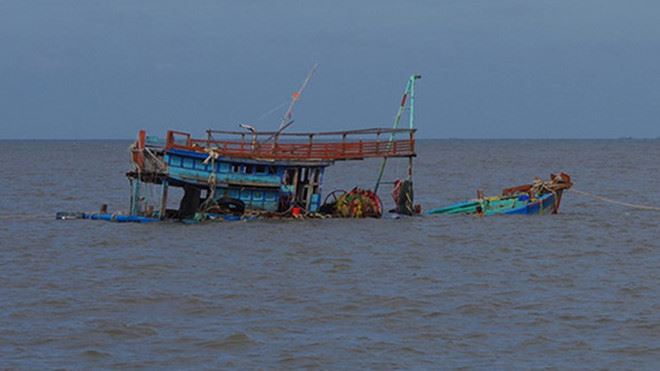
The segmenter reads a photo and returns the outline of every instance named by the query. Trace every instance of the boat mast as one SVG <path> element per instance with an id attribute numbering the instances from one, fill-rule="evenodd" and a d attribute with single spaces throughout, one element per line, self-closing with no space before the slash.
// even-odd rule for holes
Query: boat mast
<path id="1" fill-rule="evenodd" d="M 393 123 L 393 129 L 397 129 L 399 126 L 409 96 L 410 98 L 409 126 L 410 130 L 414 129 L 414 110 L 415 88 L 415 84 L 416 80 L 421 79 L 421 75 L 412 75 L 408 81 L 398 110 Z M 379 172 L 375 187 L 373 192 L 377 193 L 382 179 L 387 161 L 388 157 L 384 157 Z M 412 157 L 409 158 L 408 180 L 412 181 Z M 393 131 L 390 135 L 388 142 L 388 148 L 391 147 L 395 134 Z"/>
<path id="2" fill-rule="evenodd" d="M 279 136 L 285 129 L 292 125 L 294 121 L 292 119 L 293 109 L 296 103 L 300 98 L 304 90 L 310 81 L 312 77 L 318 66 L 318 63 L 315 63 L 305 79 L 302 84 L 298 91 L 294 92 L 291 97 L 291 101 L 287 110 L 281 120 L 278 130 L 263 141 L 264 143 L 274 138 L 275 138 L 275 143 L 277 144 Z"/>
<path id="3" fill-rule="evenodd" d="M 294 92 L 291 97 L 291 101 L 288 108 L 283 117 L 280 123 L 278 130 L 278 134 L 281 132 L 293 123 L 292 117 L 293 109 L 296 103 L 300 98 L 304 90 L 310 81 L 318 66 L 318 63 L 315 63 L 309 72 L 301 86 L 298 91 Z"/>

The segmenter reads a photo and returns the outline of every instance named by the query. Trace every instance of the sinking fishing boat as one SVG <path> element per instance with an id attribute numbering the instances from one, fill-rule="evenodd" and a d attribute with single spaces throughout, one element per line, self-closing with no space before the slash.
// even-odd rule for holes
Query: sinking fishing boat
<path id="1" fill-rule="evenodd" d="M 429 210 L 427 214 L 471 214 L 485 216 L 502 214 L 507 215 L 520 214 L 524 215 L 545 214 L 554 214 L 558 213 L 563 193 L 572 187 L 571 176 L 562 172 L 557 174 L 552 174 L 547 182 L 537 177 L 533 183 L 504 189 L 501 195 L 492 197 L 486 197 L 479 191 L 476 199 L 458 203 L 446 207 Z"/>
<path id="2" fill-rule="evenodd" d="M 98 213 L 58 213 L 58 219 L 91 219 L 124 222 L 150 222 L 170 219 L 185 220 L 240 220 L 257 217 L 288 217 L 299 218 L 307 216 L 378 217 L 382 216 L 382 206 L 377 194 L 386 162 L 390 158 L 408 158 L 408 165 L 406 202 L 398 203 L 397 210 L 404 214 L 412 211 L 412 173 L 413 159 L 416 155 L 413 120 L 414 84 L 420 75 L 412 75 L 408 81 L 393 127 L 329 132 L 294 133 L 285 131 L 293 122 L 291 116 L 293 107 L 311 77 L 312 70 L 302 86 L 292 97 L 290 105 L 278 130 L 261 132 L 251 125 L 239 125 L 245 131 L 208 130 L 204 138 L 194 138 L 190 133 L 169 130 L 164 137 L 150 136 L 142 129 L 130 149 L 132 168 L 127 174 L 131 191 L 128 215 L 109 214 L 105 209 Z M 323 201 L 322 186 L 326 168 L 340 161 L 364 160 L 368 158 L 379 158 L 383 159 L 374 191 L 355 188 L 349 192 L 333 192 Z M 183 190 L 178 208 L 168 208 L 171 187 Z M 409 128 L 398 128 L 408 99 L 410 106 Z M 154 197 L 154 186 L 158 188 Z"/>

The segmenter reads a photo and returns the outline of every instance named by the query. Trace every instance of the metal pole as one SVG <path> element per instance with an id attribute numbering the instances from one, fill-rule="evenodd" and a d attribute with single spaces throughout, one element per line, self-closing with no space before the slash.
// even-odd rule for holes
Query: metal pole
<path id="1" fill-rule="evenodd" d="M 140 196 L 141 192 L 140 185 L 141 182 L 140 177 L 140 173 L 138 173 L 138 177 L 134 183 L 133 184 L 133 193 L 132 198 L 133 200 L 132 204 L 131 215 L 139 215 L 140 207 Z"/>
<path id="2" fill-rule="evenodd" d="M 282 131 L 289 126 L 292 121 L 291 118 L 293 111 L 294 106 L 299 99 L 312 77 L 318 66 L 318 63 L 315 63 L 297 92 L 293 93 L 289 106 L 282 120 L 278 129 L 278 133 Z"/>
<path id="3" fill-rule="evenodd" d="M 162 187 L 161 202 L 160 206 L 159 215 L 160 220 L 164 220 L 166 212 L 168 195 L 168 182 L 165 178 L 162 182 Z"/>
<path id="4" fill-rule="evenodd" d="M 409 129 L 411 130 L 410 137 L 411 143 L 414 139 L 414 135 L 412 131 L 414 128 L 414 119 L 415 97 L 415 87 L 414 80 L 421 79 L 421 75 L 416 75 L 412 77 L 413 81 L 411 85 L 410 98 L 409 124 Z M 413 158 L 411 155 L 408 162 L 408 180 L 412 183 L 413 175 Z"/>
<path id="5" fill-rule="evenodd" d="M 134 186 L 133 179 L 129 179 L 130 196 L 130 200 L 129 211 L 132 216 L 133 213 L 135 196 L 134 198 Z"/>
<path id="6" fill-rule="evenodd" d="M 415 80 L 420 79 L 421 79 L 421 75 L 415 75 L 411 77 L 410 94 L 410 101 L 409 122 L 409 128 L 412 129 L 414 128 L 414 124 L 415 94 Z"/>
<path id="7" fill-rule="evenodd" d="M 406 86 L 401 102 L 400 106 L 395 117 L 394 123 L 392 128 L 397 129 L 400 123 L 402 115 L 406 105 L 408 96 L 410 95 L 412 99 L 414 92 L 414 87 L 415 81 L 422 77 L 419 75 L 412 75 L 407 82 Z M 388 157 L 384 157 L 380 168 L 378 177 L 374 188 L 374 192 L 377 193 L 379 188 L 387 161 Z M 392 145 L 394 139 L 395 133 L 391 131 L 387 147 L 386 147 L 388 152 Z M 411 106 L 410 119 L 412 120 L 414 111 L 412 107 L 413 102 L 411 99 Z M 412 130 L 413 127 L 413 122 L 412 121 L 408 124 Z"/>

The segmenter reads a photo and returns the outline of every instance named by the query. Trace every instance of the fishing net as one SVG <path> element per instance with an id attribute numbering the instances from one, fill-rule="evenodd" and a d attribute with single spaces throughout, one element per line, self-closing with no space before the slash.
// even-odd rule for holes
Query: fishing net
<path id="1" fill-rule="evenodd" d="M 342 195 L 337 199 L 336 208 L 336 215 L 347 218 L 364 218 L 368 217 L 379 218 L 382 216 L 382 204 L 377 194 L 372 191 L 361 189 L 356 187 L 351 191 Z"/>

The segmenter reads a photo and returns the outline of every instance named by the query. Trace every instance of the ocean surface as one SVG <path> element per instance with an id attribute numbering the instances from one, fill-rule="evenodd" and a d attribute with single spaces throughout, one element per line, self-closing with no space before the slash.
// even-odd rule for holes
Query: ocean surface
<path id="1" fill-rule="evenodd" d="M 127 210 L 129 188 L 124 173 L 129 167 L 128 141 L 0 141 L 0 369 L 51 369 L 130 368 L 169 369 L 265 368 L 476 369 L 580 368 L 655 369 L 660 365 L 660 212 L 628 208 L 591 199 L 575 192 L 566 192 L 559 215 L 494 217 L 434 216 L 356 220 L 263 221 L 186 225 L 174 223 L 134 225 L 89 221 L 56 221 L 56 211 L 93 211 L 106 202 L 111 211 Z M 477 188 L 490 194 L 560 170 L 572 174 L 575 189 L 630 203 L 660 207 L 660 140 L 420 140 L 415 167 L 415 198 L 426 210 L 475 196 Z M 373 187 L 379 162 L 339 162 L 326 173 L 325 193 L 337 188 Z M 405 175 L 406 162 L 391 161 L 386 180 Z M 380 195 L 391 206 L 388 185 Z"/>

